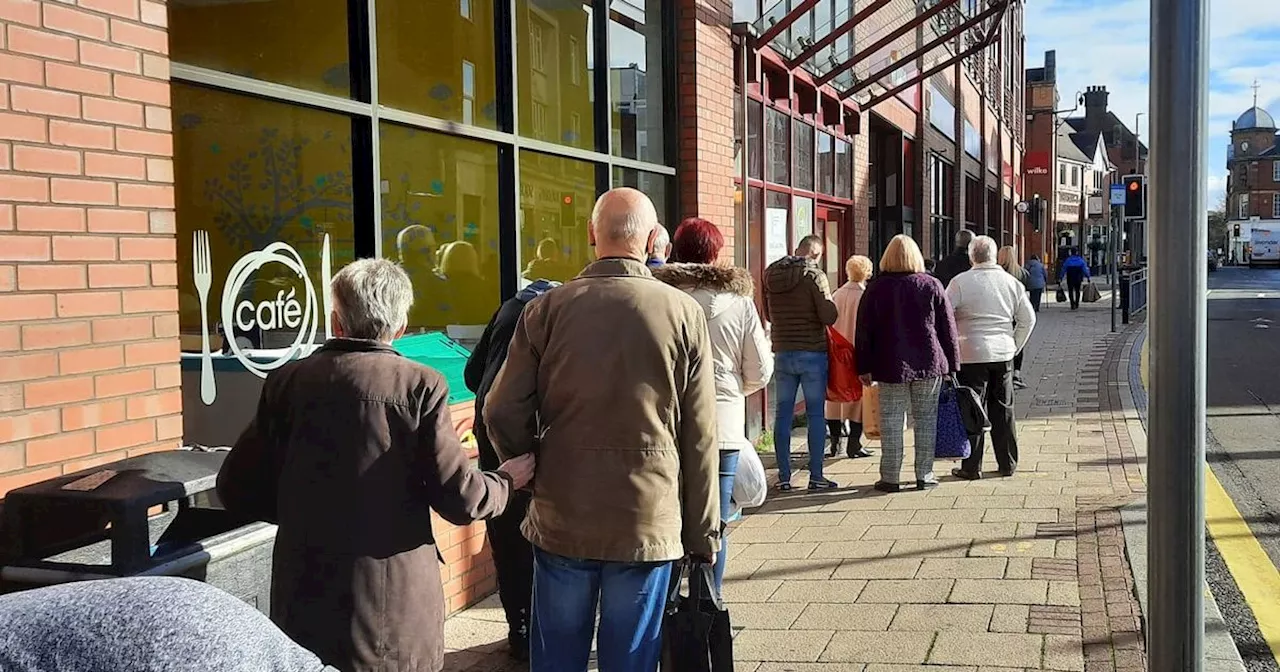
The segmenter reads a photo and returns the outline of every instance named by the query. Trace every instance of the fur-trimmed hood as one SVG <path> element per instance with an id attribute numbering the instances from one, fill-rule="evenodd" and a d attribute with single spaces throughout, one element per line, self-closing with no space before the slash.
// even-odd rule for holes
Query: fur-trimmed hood
<path id="1" fill-rule="evenodd" d="M 749 298 L 754 298 L 754 284 L 750 273 L 745 269 L 737 267 L 729 267 L 707 264 L 670 263 L 651 269 L 654 277 L 670 285 L 689 292 L 700 289 L 716 292 L 726 292 Z"/>

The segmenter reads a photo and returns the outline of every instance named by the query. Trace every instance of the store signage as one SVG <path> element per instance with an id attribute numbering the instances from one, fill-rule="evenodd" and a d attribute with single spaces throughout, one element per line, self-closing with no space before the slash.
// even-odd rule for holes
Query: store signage
<path id="1" fill-rule="evenodd" d="M 1025 154 L 1024 163 L 1024 171 L 1026 175 L 1033 175 L 1040 176 L 1049 175 L 1050 171 L 1049 162 L 1049 153 L 1044 151 L 1032 151 Z"/>
<path id="2" fill-rule="evenodd" d="M 298 357 L 310 355 L 317 347 L 316 336 L 322 327 L 326 338 L 331 337 L 329 288 L 332 269 L 329 234 L 325 234 L 322 242 L 321 263 L 323 312 L 320 308 L 317 291 L 299 253 L 287 243 L 275 242 L 260 250 L 245 254 L 234 263 L 223 284 L 220 319 L 226 339 L 226 347 L 245 369 L 260 378 Z M 199 292 L 202 330 L 201 375 L 202 400 L 209 406 L 216 400 L 216 386 L 212 376 L 212 354 L 209 345 L 207 292 L 211 262 L 207 232 L 197 231 L 194 242 L 196 251 L 195 280 Z M 294 285 L 260 301 L 245 297 L 245 290 L 261 270 L 268 265 L 280 265 L 298 279 Z M 271 351 L 269 358 L 245 349 L 234 336 L 235 330 L 285 331 L 294 333 L 293 342 L 286 348 Z"/>

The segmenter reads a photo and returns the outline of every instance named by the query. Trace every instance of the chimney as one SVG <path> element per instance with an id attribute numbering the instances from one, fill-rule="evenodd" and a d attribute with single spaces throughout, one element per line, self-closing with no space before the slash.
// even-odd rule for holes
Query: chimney
<path id="1" fill-rule="evenodd" d="M 1108 99 L 1109 95 L 1105 86 L 1091 86 L 1086 89 L 1084 96 L 1086 126 L 1090 132 L 1102 132 L 1109 129 L 1102 128 L 1107 115 Z"/>
<path id="2" fill-rule="evenodd" d="M 1056 50 L 1050 50 L 1045 52 L 1044 63 L 1044 77 L 1045 81 L 1050 82 L 1056 81 Z"/>

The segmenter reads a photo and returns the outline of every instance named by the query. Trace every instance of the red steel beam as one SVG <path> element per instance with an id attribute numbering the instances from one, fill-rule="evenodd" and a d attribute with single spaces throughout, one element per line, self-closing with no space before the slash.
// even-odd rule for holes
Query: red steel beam
<path id="1" fill-rule="evenodd" d="M 817 4 L 819 0 L 802 0 L 802 2 L 785 15 L 782 20 L 770 27 L 759 37 L 759 44 L 767 44 L 785 30 L 801 16 L 812 9 Z"/>
<path id="2" fill-rule="evenodd" d="M 818 86 L 825 85 L 841 73 L 855 66 L 860 62 L 883 48 L 947 8 L 957 4 L 959 0 L 943 0 L 924 12 L 919 14 L 870 46 L 857 52 L 851 57 L 833 68 L 815 81 Z"/>
<path id="3" fill-rule="evenodd" d="M 845 93 L 846 96 L 854 95 L 904 66 L 911 61 L 952 39 L 995 14 L 1003 12 L 1009 0 L 1001 0 L 992 6 L 936 39 L 886 67 L 864 78 Z"/>
<path id="4" fill-rule="evenodd" d="M 865 20 L 872 14 L 888 4 L 894 0 L 876 0 L 871 4 L 859 11 L 852 17 L 841 24 L 828 34 L 795 57 L 788 60 L 787 66 L 793 69 L 811 58 L 824 48 L 834 43 L 836 39 L 852 30 L 855 26 Z"/>
<path id="5" fill-rule="evenodd" d="M 932 76 L 952 66 L 966 58 L 975 54 L 988 47 L 1000 33 L 999 20 L 984 40 L 955 56 L 911 78 L 907 81 L 869 100 L 866 104 L 862 105 L 862 109 L 869 109 Z M 842 100 L 846 97 L 842 95 Z"/>

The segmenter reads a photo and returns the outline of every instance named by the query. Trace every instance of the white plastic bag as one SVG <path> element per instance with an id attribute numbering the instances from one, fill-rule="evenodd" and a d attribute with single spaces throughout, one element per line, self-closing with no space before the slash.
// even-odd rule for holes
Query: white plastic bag
<path id="1" fill-rule="evenodd" d="M 744 508 L 754 508 L 763 504 L 765 500 L 767 491 L 766 475 L 762 462 L 753 446 L 745 446 L 739 453 L 739 459 L 734 482 L 733 490 L 734 516 Z"/>

